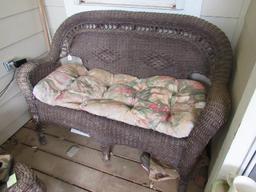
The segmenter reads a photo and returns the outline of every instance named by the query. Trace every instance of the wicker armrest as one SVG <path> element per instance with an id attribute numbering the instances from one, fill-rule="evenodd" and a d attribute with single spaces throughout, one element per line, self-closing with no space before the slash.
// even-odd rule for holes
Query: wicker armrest
<path id="1" fill-rule="evenodd" d="M 227 87 L 223 85 L 217 84 L 213 84 L 213 85 L 209 91 L 208 99 L 207 100 L 207 104 L 205 108 L 202 112 L 202 114 L 196 125 L 195 129 L 191 132 L 189 139 L 192 142 L 198 142 L 205 146 L 217 131 L 222 127 L 223 127 L 228 119 L 228 115 L 231 107 L 231 101 L 229 93 Z"/>
<path id="2" fill-rule="evenodd" d="M 56 68 L 56 64 L 46 59 L 39 59 L 41 60 L 36 60 L 30 61 L 20 67 L 17 73 L 17 78 L 16 76 L 17 83 L 19 86 L 22 92 L 23 93 L 32 113 L 36 113 L 33 100 L 35 99 L 32 92 L 33 92 L 33 88 L 35 84 L 43 78 L 50 73 Z"/>
<path id="3" fill-rule="evenodd" d="M 187 141 L 181 157 L 184 157 L 180 163 L 180 167 L 185 167 L 188 169 L 183 169 L 184 172 L 180 172 L 180 174 L 188 174 L 192 167 L 191 167 L 195 162 L 198 157 L 198 154 L 201 154 L 207 144 L 217 131 L 224 126 L 228 118 L 229 111 L 231 106 L 230 97 L 227 88 L 222 85 L 216 84 L 212 86 L 209 92 L 207 104 L 202 112 L 200 117 L 197 122 L 196 125 L 190 134 L 188 138 L 184 139 Z"/>

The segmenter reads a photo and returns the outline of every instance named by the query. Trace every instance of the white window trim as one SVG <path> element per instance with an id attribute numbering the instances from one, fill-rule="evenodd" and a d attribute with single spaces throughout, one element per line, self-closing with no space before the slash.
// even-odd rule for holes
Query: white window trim
<path id="1" fill-rule="evenodd" d="M 166 6 L 165 7 L 164 4 L 159 4 L 159 2 L 165 3 L 169 1 L 167 0 L 114 0 L 82 0 L 88 2 L 86 3 L 81 3 L 81 0 L 64 0 L 65 7 L 67 16 L 70 16 L 80 12 L 98 10 L 119 10 L 130 11 L 147 12 L 170 13 L 190 15 L 197 16 L 195 17 L 200 17 L 202 2 L 204 0 L 170 0 L 170 3 L 171 3 L 175 1 L 176 5 L 175 9 L 169 6 L 170 5 Z M 132 2 L 135 4 L 131 5 L 126 5 L 120 3 L 125 1 L 130 3 Z M 135 3 L 141 2 L 145 2 L 147 1 L 147 5 L 146 3 L 140 4 L 136 6 Z M 158 4 L 157 5 L 153 4 L 150 5 L 149 2 L 154 2 L 154 3 L 158 2 Z M 111 1 L 113 2 L 115 1 L 119 3 L 117 4 L 110 4 Z M 162 7 L 158 5 L 162 5 Z"/>
<path id="2" fill-rule="evenodd" d="M 163 0 L 161 1 L 153 0 L 110 0 L 75 0 L 75 4 L 78 5 L 82 5 L 89 6 L 87 5 L 105 6 L 109 6 L 113 7 L 114 6 L 118 7 L 135 8 L 139 8 L 158 9 L 176 10 L 180 10 L 184 9 L 185 3 L 186 0 Z"/>

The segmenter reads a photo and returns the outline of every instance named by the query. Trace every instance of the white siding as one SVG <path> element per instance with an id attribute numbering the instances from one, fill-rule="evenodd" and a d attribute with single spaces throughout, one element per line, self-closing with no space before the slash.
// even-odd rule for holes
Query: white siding
<path id="1" fill-rule="evenodd" d="M 1 25 L 0 35 L 1 39 L 0 44 L 0 49 L 2 49 L 18 41 L 29 37 L 34 34 L 42 31 L 42 27 L 40 21 L 39 13 L 37 9 L 30 11 L 21 13 L 21 14 L 8 17 L 0 20 L 0 27 Z"/>
<path id="2" fill-rule="evenodd" d="M 33 58 L 41 55 L 46 52 L 46 48 L 42 28 L 40 21 L 38 6 L 36 0 L 22 0 L 24 1 L 16 0 L 1 0 L 0 13 L 0 91 L 4 88 L 11 78 L 13 73 L 11 72 L 6 72 L 2 64 L 2 62 L 15 58 Z M 9 137 L 30 118 L 25 100 L 15 82 L 13 82 L 4 96 L 0 98 L 0 144 L 4 142 Z"/>
<path id="3" fill-rule="evenodd" d="M 34 0 L 10 0 L 1 0 L 0 15 L 0 19 L 6 17 L 23 12 L 28 11 L 30 10 L 38 7 L 36 1 Z"/>

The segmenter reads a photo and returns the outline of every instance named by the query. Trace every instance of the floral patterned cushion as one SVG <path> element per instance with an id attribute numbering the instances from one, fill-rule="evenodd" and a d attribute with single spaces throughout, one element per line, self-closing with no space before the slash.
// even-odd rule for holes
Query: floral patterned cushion
<path id="1" fill-rule="evenodd" d="M 104 93 L 103 98 L 105 99 L 109 99 L 121 102 L 129 106 L 133 106 L 135 102 L 136 90 L 133 88 L 127 85 L 123 84 L 115 84 L 111 86 L 110 86 L 106 92 Z"/>
<path id="2" fill-rule="evenodd" d="M 143 79 L 124 74 L 113 74 L 102 69 L 93 69 L 88 71 L 81 65 L 67 64 L 60 67 L 43 79 L 34 87 L 33 93 L 37 99 L 50 105 L 56 105 L 79 110 L 83 110 L 96 115 L 119 121 L 136 126 L 157 131 L 175 137 L 180 138 L 187 137 L 191 131 L 202 110 L 205 106 L 206 96 L 206 90 L 202 83 L 196 81 L 183 79 L 177 79 L 167 76 L 155 76 Z"/>

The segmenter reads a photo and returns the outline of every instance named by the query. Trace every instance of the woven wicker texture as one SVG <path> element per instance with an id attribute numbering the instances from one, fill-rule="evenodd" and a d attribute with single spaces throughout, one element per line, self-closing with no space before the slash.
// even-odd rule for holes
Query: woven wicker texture
<path id="1" fill-rule="evenodd" d="M 50 122 L 69 127 L 75 127 L 88 133 L 106 147 L 117 144 L 128 145 L 150 153 L 164 163 L 174 166 L 180 173 L 181 179 L 179 191 L 185 191 L 188 176 L 199 155 L 218 130 L 223 126 L 227 119 L 230 107 L 230 98 L 227 89 L 232 63 L 232 51 L 228 40 L 222 31 L 215 26 L 205 21 L 195 17 L 166 14 L 150 13 L 141 13 L 118 11 L 95 11 L 81 13 L 68 18 L 59 28 L 54 37 L 49 55 L 42 60 L 29 62 L 18 71 L 17 81 L 25 96 L 34 119 L 38 122 Z M 178 78 L 188 78 L 193 71 L 207 76 L 213 83 L 208 92 L 207 104 L 193 130 L 187 138 L 179 139 L 149 130 L 143 129 L 83 112 L 61 107 L 53 107 L 36 100 L 32 94 L 33 86 L 40 80 L 60 65 L 58 60 L 69 54 L 80 57 L 86 67 L 90 69 L 97 67 L 116 73 L 124 73 L 142 77 L 148 77 L 154 75 L 169 75 Z"/>
<path id="2" fill-rule="evenodd" d="M 7 190 L 9 192 L 45 192 L 47 191 L 45 186 L 37 177 L 30 168 L 29 168 L 25 165 L 21 163 L 17 162 L 14 166 L 14 171 L 16 175 L 17 179 L 17 183 Z"/>

